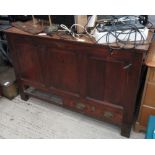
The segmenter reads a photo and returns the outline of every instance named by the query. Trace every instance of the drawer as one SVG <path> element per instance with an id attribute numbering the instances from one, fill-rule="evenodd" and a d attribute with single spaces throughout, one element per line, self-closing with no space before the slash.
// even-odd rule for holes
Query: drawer
<path id="1" fill-rule="evenodd" d="M 155 68 L 149 68 L 149 76 L 148 80 L 151 82 L 154 82 L 155 84 Z"/>
<path id="2" fill-rule="evenodd" d="M 102 120 L 104 120 L 112 122 L 116 124 L 117 124 L 121 125 L 122 123 L 123 113 L 122 109 L 118 109 L 116 108 L 103 105 L 91 105 L 89 104 L 88 106 L 90 110 L 87 112 L 89 112 L 96 117 Z"/>
<path id="3" fill-rule="evenodd" d="M 141 109 L 140 118 L 140 119 L 139 121 L 141 125 L 146 127 L 147 125 L 148 117 L 151 115 L 155 115 L 155 108 L 149 107 L 150 106 L 145 106 L 143 105 Z"/>
<path id="4" fill-rule="evenodd" d="M 147 85 L 144 98 L 144 104 L 147 105 L 155 107 L 155 84 L 149 83 L 147 83 Z"/>
<path id="5" fill-rule="evenodd" d="M 101 120 L 105 120 L 109 122 L 111 122 L 115 124 L 121 125 L 122 123 L 123 113 L 123 109 L 110 106 L 105 105 L 98 103 L 78 102 L 70 101 L 66 103 L 65 103 L 67 107 L 69 107 L 79 112 L 86 114 L 90 116 L 92 116 Z"/>

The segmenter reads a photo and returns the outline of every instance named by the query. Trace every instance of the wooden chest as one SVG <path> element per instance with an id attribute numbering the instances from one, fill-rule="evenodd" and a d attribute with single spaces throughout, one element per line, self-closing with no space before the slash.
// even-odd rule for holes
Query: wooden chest
<path id="1" fill-rule="evenodd" d="M 81 42 L 59 39 L 52 37 L 46 37 L 34 36 L 16 29 L 12 28 L 6 31 L 9 46 L 15 69 L 21 97 L 23 100 L 27 100 L 30 95 L 38 98 L 57 103 L 57 104 L 99 119 L 114 123 L 121 126 L 121 135 L 128 137 L 130 136 L 130 131 L 132 126 L 135 107 L 136 98 L 143 59 L 148 47 L 137 49 L 123 49 L 110 51 L 108 46 L 99 45 L 86 42 Z"/>
<path id="2" fill-rule="evenodd" d="M 144 91 L 143 92 L 143 96 L 141 101 L 141 105 L 139 114 L 138 119 L 135 125 L 135 131 L 139 132 L 140 131 L 145 131 L 146 129 L 148 118 L 151 115 L 155 115 L 155 41 L 153 41 L 150 48 L 148 56 L 145 63 L 148 67 L 147 75 L 145 83 Z"/>

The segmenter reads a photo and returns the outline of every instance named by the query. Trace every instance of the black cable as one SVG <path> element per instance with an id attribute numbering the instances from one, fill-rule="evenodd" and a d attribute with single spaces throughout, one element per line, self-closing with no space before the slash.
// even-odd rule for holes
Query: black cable
<path id="1" fill-rule="evenodd" d="M 136 25 L 131 22 L 132 21 L 131 17 L 127 16 L 125 16 L 125 19 L 129 19 L 129 22 L 127 23 L 122 22 L 123 25 L 124 23 L 124 26 L 128 26 L 130 28 L 127 30 L 121 30 L 119 33 L 117 25 L 118 21 L 119 20 L 115 21 L 111 21 L 111 25 L 107 31 L 105 29 L 105 34 L 99 38 L 96 42 L 97 43 L 104 37 L 106 37 L 106 43 L 110 48 L 115 49 L 126 48 L 127 45 L 134 45 L 130 48 L 135 48 L 139 45 L 143 45 L 145 43 L 145 39 L 142 33 Z M 114 37 L 116 41 L 115 42 L 118 47 L 116 48 L 112 47 L 111 44 L 113 43 L 110 43 L 109 38 L 111 36 L 113 36 Z M 134 41 L 131 42 L 130 39 L 130 37 L 133 33 L 134 35 Z M 121 40 L 120 35 L 122 35 L 122 34 L 126 36 L 122 39 Z M 139 34 L 140 38 L 137 42 L 137 37 Z M 113 19 L 117 19 L 118 18 L 114 16 Z M 139 17 L 136 16 L 131 16 L 137 18 Z M 103 31 L 104 33 L 104 30 Z"/>

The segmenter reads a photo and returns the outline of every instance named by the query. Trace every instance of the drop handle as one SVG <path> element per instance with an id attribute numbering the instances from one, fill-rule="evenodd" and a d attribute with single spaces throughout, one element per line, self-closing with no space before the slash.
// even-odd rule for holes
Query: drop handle
<path id="1" fill-rule="evenodd" d="M 112 118 L 113 117 L 113 113 L 108 111 L 104 112 L 103 116 L 107 118 Z"/>
<path id="2" fill-rule="evenodd" d="M 127 69 L 131 67 L 133 65 L 131 63 L 123 67 L 123 69 Z"/>
<path id="3" fill-rule="evenodd" d="M 80 102 L 77 102 L 76 104 L 76 108 L 80 110 L 83 110 L 86 106 L 86 105 Z"/>

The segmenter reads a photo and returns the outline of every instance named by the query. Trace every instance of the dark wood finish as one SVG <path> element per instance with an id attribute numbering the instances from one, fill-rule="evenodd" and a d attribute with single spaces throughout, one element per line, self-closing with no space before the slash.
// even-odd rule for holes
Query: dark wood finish
<path id="1" fill-rule="evenodd" d="M 133 113 L 135 108 L 135 104 L 141 69 L 144 54 L 146 54 L 146 50 L 131 49 L 117 50 L 110 51 L 108 47 L 100 45 L 85 42 L 85 43 L 68 40 L 57 39 L 53 37 L 46 37 L 34 36 L 18 30 L 14 28 L 12 28 L 6 31 L 9 47 L 11 52 L 19 86 L 20 93 L 23 100 L 27 100 L 31 96 L 36 96 L 25 90 L 28 86 L 32 87 L 40 91 L 60 96 L 63 102 L 62 106 L 66 107 L 99 119 L 108 121 L 121 126 L 121 135 L 129 137 L 133 121 Z M 44 97 L 38 96 L 38 98 L 44 99 Z"/>
<path id="2" fill-rule="evenodd" d="M 43 32 L 43 27 L 41 25 L 35 24 L 32 22 L 22 22 L 19 21 L 12 23 L 12 27 L 13 26 L 22 30 L 29 33 L 33 34 L 37 34 Z"/>

